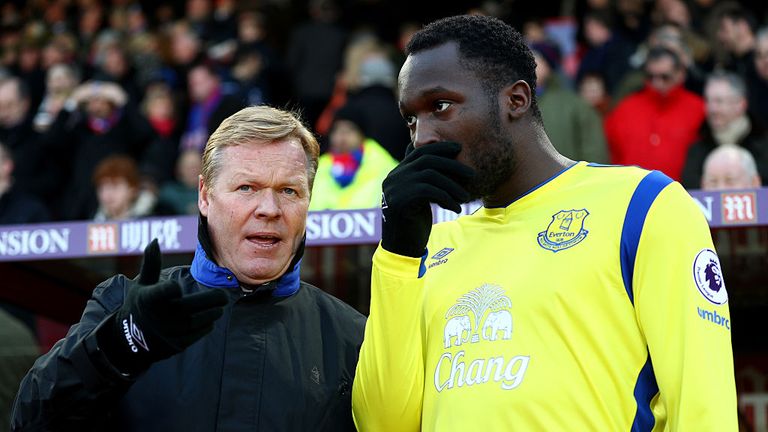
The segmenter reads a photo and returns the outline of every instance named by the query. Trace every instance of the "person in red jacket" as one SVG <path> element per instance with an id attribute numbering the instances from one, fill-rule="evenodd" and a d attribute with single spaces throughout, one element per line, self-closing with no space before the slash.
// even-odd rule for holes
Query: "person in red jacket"
<path id="1" fill-rule="evenodd" d="M 702 98 L 684 88 L 685 69 L 677 53 L 667 48 L 657 47 L 649 52 L 644 68 L 646 76 L 646 84 L 644 88 L 621 101 L 605 121 L 605 131 L 613 164 L 636 165 L 646 169 L 656 169 L 676 180 L 680 179 L 688 149 L 697 139 L 699 129 L 705 117 L 705 105 Z"/>

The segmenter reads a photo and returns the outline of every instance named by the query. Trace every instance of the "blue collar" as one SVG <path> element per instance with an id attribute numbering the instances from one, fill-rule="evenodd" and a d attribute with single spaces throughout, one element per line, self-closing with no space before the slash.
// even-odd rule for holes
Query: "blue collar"
<path id="1" fill-rule="evenodd" d="M 209 259 L 200 243 L 198 242 L 190 270 L 193 277 L 198 283 L 215 288 L 236 288 L 241 285 L 233 273 L 228 269 L 219 266 Z M 290 271 L 287 272 L 277 279 L 266 283 L 257 288 L 257 290 L 267 289 L 272 291 L 272 297 L 287 297 L 296 293 L 300 286 L 300 265 L 301 261 L 299 260 Z"/>

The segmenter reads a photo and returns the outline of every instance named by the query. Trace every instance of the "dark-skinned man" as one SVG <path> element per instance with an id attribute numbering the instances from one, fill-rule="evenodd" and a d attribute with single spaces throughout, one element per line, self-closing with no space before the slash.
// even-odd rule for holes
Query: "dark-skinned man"
<path id="1" fill-rule="evenodd" d="M 399 79 L 400 110 L 411 131 L 412 150 L 383 182 L 382 240 L 373 260 L 371 309 L 353 390 L 353 415 L 360 431 L 577 430 L 736 430 L 736 403 L 726 291 L 705 218 L 681 186 L 659 172 L 570 161 L 557 153 L 547 138 L 535 101 L 535 61 L 518 32 L 495 18 L 462 16 L 435 21 L 413 36 Z M 430 202 L 458 212 L 462 203 L 479 197 L 484 205 L 473 214 L 431 227 Z"/>

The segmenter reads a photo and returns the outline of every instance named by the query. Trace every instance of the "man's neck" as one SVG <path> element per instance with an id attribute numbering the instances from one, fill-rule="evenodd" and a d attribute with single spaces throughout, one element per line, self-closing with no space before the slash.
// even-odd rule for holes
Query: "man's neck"
<path id="1" fill-rule="evenodd" d="M 534 128 L 526 136 L 521 138 L 520 142 L 528 142 L 528 145 L 516 146 L 516 165 L 514 173 L 491 196 L 483 197 L 482 200 L 485 207 L 501 207 L 509 205 L 542 183 L 555 176 L 566 168 L 575 163 L 557 152 L 543 129 Z"/>

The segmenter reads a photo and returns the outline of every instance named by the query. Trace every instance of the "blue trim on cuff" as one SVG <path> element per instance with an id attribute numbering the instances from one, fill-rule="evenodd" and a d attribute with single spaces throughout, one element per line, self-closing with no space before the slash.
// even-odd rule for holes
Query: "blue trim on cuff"
<path id="1" fill-rule="evenodd" d="M 217 265 L 208 258 L 201 244 L 198 241 L 190 270 L 193 277 L 196 281 L 206 286 L 217 288 L 234 288 L 239 287 L 239 282 L 231 271 Z"/>
<path id="2" fill-rule="evenodd" d="M 620 251 L 622 278 L 630 301 L 634 307 L 634 296 L 632 282 L 637 251 L 645 219 L 652 204 L 663 189 L 674 181 L 659 171 L 652 171 L 640 181 L 631 198 L 626 212 L 621 234 Z"/>
<path id="3" fill-rule="evenodd" d="M 424 253 L 421 258 L 419 266 L 418 278 L 422 278 L 425 274 L 427 269 L 425 263 L 428 256 L 429 255 L 428 248 L 425 248 Z"/>

